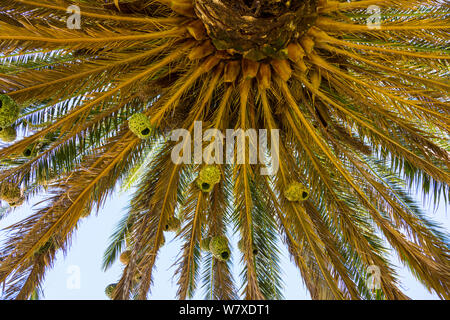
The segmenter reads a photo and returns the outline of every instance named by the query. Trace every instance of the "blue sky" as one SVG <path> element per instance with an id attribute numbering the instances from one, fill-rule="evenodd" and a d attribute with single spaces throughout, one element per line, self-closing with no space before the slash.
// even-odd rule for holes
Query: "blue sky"
<path id="1" fill-rule="evenodd" d="M 72 245 L 66 258 L 60 253 L 53 268 L 47 272 L 43 287 L 46 299 L 64 300 L 68 299 L 75 300 L 81 299 L 96 300 L 107 299 L 104 293 L 104 289 L 108 284 L 116 282 L 120 277 L 123 266 L 118 262 L 106 272 L 101 271 L 101 264 L 104 251 L 108 243 L 108 239 L 118 221 L 122 216 L 128 203 L 129 195 L 115 193 L 109 200 L 97 216 L 93 215 L 83 220 L 75 234 Z M 173 238 L 173 234 L 166 234 L 166 245 L 161 249 L 154 274 L 154 282 L 150 299 L 174 299 L 176 295 L 176 283 L 177 279 L 173 276 L 175 269 L 173 265 L 180 251 L 181 243 Z M 299 272 L 289 260 L 287 252 L 283 247 L 282 252 L 282 267 L 285 286 L 284 294 L 286 299 L 310 299 L 309 295 L 301 280 Z M 406 268 L 399 266 L 398 271 L 401 282 L 401 287 L 408 296 L 414 299 L 437 299 L 436 295 L 429 293 L 421 284 L 416 281 Z M 28 204 L 12 213 L 0 222 L 0 241 L 3 242 L 5 238 L 4 228 L 14 222 L 23 219 L 36 209 Z M 432 207 L 425 207 L 430 217 L 443 224 L 448 233 L 450 229 L 450 223 L 445 208 L 445 204 L 441 204 L 435 212 Z M 239 275 L 241 268 L 239 264 L 240 257 L 234 257 L 235 264 L 233 272 L 236 280 L 239 280 Z M 195 297 L 201 300 L 204 296 L 203 291 L 200 287 Z M 400 262 L 394 257 L 394 261 L 400 266 Z M 235 240 L 232 244 L 236 249 Z"/>

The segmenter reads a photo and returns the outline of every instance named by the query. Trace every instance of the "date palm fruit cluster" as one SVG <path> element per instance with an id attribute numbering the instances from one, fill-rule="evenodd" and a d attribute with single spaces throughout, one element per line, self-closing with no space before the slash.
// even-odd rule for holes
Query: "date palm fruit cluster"
<path id="1" fill-rule="evenodd" d="M 17 184 L 10 182 L 7 181 L 0 184 L 0 199 L 6 202 L 12 207 L 16 207 L 22 205 L 25 199 L 23 195 L 22 194 L 21 190 Z"/>
<path id="2" fill-rule="evenodd" d="M 308 199 L 309 195 L 309 192 L 307 188 L 301 183 L 297 182 L 292 182 L 294 183 L 289 184 L 284 193 L 285 196 L 289 201 L 294 202 L 304 201 Z"/>
<path id="3" fill-rule="evenodd" d="M 197 185 L 200 189 L 203 192 L 207 193 L 212 191 L 215 185 L 219 183 L 221 179 L 221 172 L 219 168 L 217 166 L 213 165 L 210 165 L 203 167 L 200 171 L 196 180 Z"/>
<path id="4" fill-rule="evenodd" d="M 137 136 L 142 139 L 145 139 L 150 137 L 152 133 L 152 125 L 148 117 L 144 114 L 140 113 L 136 113 L 131 116 L 128 120 L 129 129 Z"/>
<path id="5" fill-rule="evenodd" d="M 228 261 L 231 256 L 231 252 L 229 246 L 229 242 L 226 236 L 221 235 L 219 236 L 205 238 L 200 241 L 200 248 L 205 251 L 210 252 L 213 256 L 215 258 L 221 261 Z"/>

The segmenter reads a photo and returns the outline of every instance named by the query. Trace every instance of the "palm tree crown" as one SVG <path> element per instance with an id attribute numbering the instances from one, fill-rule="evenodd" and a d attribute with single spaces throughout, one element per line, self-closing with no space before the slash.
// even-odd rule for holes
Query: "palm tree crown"
<path id="1" fill-rule="evenodd" d="M 388 256 L 387 245 L 393 248 L 399 258 L 427 288 L 442 298 L 450 299 L 450 256 L 447 235 L 424 216 L 405 191 L 415 186 L 433 199 L 448 201 L 449 127 L 449 32 L 450 4 L 440 0 L 366 0 L 357 1 L 297 0 L 77 0 L 13 0 L 0 2 L 0 137 L 6 144 L 0 151 L 0 196 L 13 207 L 46 190 L 50 194 L 45 206 L 10 228 L 10 234 L 0 251 L 0 282 L 6 283 L 5 298 L 28 299 L 35 293 L 59 250 L 67 251 L 79 222 L 101 206 L 118 185 L 136 185 L 129 209 L 115 231 L 104 258 L 105 270 L 119 257 L 125 266 L 120 280 L 106 289 L 112 299 L 146 298 L 151 287 L 152 272 L 166 232 L 174 232 L 184 243 L 177 262 L 178 298 L 192 298 L 201 278 L 208 289 L 210 299 L 234 299 L 239 296 L 230 272 L 230 262 L 240 256 L 243 262 L 244 296 L 248 299 L 281 299 L 282 281 L 277 244 L 281 238 L 313 299 L 405 299 Z M 196 123 L 201 123 L 204 130 L 267 129 L 269 146 L 279 129 L 278 170 L 272 175 L 261 175 L 262 164 L 250 163 L 247 151 L 241 151 L 244 163 L 174 163 L 172 153 L 178 142 L 170 138 L 173 129 L 183 129 L 193 136 Z M 379 287 L 374 290 L 366 280 L 373 265 L 380 271 Z M 239 250 L 232 250 L 227 235 L 234 230 L 239 236 Z M 201 262 L 205 267 L 205 274 L 199 274 Z"/>

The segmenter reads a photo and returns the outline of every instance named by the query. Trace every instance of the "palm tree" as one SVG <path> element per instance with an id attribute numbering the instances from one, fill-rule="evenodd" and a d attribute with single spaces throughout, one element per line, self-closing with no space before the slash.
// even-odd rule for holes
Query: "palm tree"
<path id="1" fill-rule="evenodd" d="M 119 282 L 108 287 L 108 293 L 113 299 L 146 298 L 150 290 L 155 262 L 166 232 L 174 231 L 183 242 L 176 270 L 179 299 L 192 297 L 200 281 L 206 285 L 209 299 L 234 299 L 239 297 L 230 271 L 231 259 L 244 261 L 242 295 L 247 299 L 282 299 L 282 276 L 279 264 L 279 239 L 286 247 L 313 299 L 406 299 L 388 255 L 390 247 L 423 285 L 441 298 L 450 299 L 450 260 L 448 236 L 422 213 L 407 192 L 416 187 L 437 204 L 440 198 L 447 203 L 449 175 L 449 29 L 450 5 L 444 0 L 363 0 L 359 1 L 293 0 L 86 0 L 71 1 L 38 0 L 13 0 L 0 2 L 1 95 L 0 122 L 5 141 L 17 139 L 0 150 L 2 199 L 17 207 L 32 196 L 47 191 L 46 205 L 9 229 L 10 235 L 1 248 L 0 282 L 5 283 L 4 298 L 28 299 L 36 291 L 59 250 L 67 251 L 80 220 L 102 206 L 118 185 L 136 185 L 128 211 L 118 225 L 104 259 L 105 270 L 120 256 L 125 266 Z M 273 175 L 260 175 L 261 164 L 231 164 L 173 163 L 171 153 L 177 142 L 170 139 L 170 131 L 180 127 L 194 135 L 194 123 L 201 121 L 204 129 L 279 129 L 279 170 Z M 373 265 L 380 271 L 379 286 L 374 289 L 366 280 Z M 239 250 L 231 252 L 227 237 L 234 230 L 240 239 Z M 75 3 L 80 10 L 80 28 L 66 22 L 77 20 L 77 9 L 66 11 Z M 376 8 L 383 14 L 380 24 L 367 24 L 377 20 Z"/>

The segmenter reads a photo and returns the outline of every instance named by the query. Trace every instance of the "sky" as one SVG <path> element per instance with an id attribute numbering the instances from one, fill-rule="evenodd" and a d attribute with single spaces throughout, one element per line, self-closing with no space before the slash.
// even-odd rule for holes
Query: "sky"
<path id="1" fill-rule="evenodd" d="M 119 280 L 123 266 L 117 261 L 108 271 L 103 272 L 101 266 L 103 254 L 108 244 L 108 240 L 117 223 L 124 213 L 128 203 L 130 195 L 126 193 L 121 194 L 116 192 L 99 212 L 97 216 L 92 215 L 81 222 L 73 238 L 72 246 L 65 257 L 59 252 L 54 267 L 47 272 L 43 285 L 44 295 L 41 299 L 58 300 L 101 300 L 108 299 L 103 292 L 106 286 Z M 154 283 L 149 298 L 159 300 L 176 299 L 176 284 L 177 280 L 174 274 L 176 268 L 174 264 L 181 249 L 181 242 L 174 239 L 173 233 L 166 233 L 166 243 L 161 249 L 154 273 Z M 285 284 L 284 295 L 286 299 L 299 300 L 311 299 L 302 281 L 299 272 L 290 260 L 286 249 L 282 248 L 281 267 Z M 393 261 L 398 267 L 397 271 L 401 282 L 401 289 L 410 297 L 414 299 L 438 299 L 436 295 L 429 293 L 425 287 L 415 280 L 409 271 L 394 257 Z M 37 209 L 30 204 L 25 204 L 19 209 L 11 213 L 7 217 L 0 221 L 0 243 L 4 242 L 6 233 L 4 229 L 12 223 L 23 219 Z M 450 223 L 445 208 L 445 204 L 441 203 L 436 211 L 430 206 L 426 205 L 424 208 L 432 219 L 441 223 L 448 233 L 450 229 Z M 239 275 L 242 267 L 239 263 L 241 257 L 234 257 L 233 275 L 239 284 Z M 194 299 L 202 299 L 205 295 L 200 284 Z M 233 253 L 237 252 L 236 247 L 236 240 L 232 238 Z"/>

